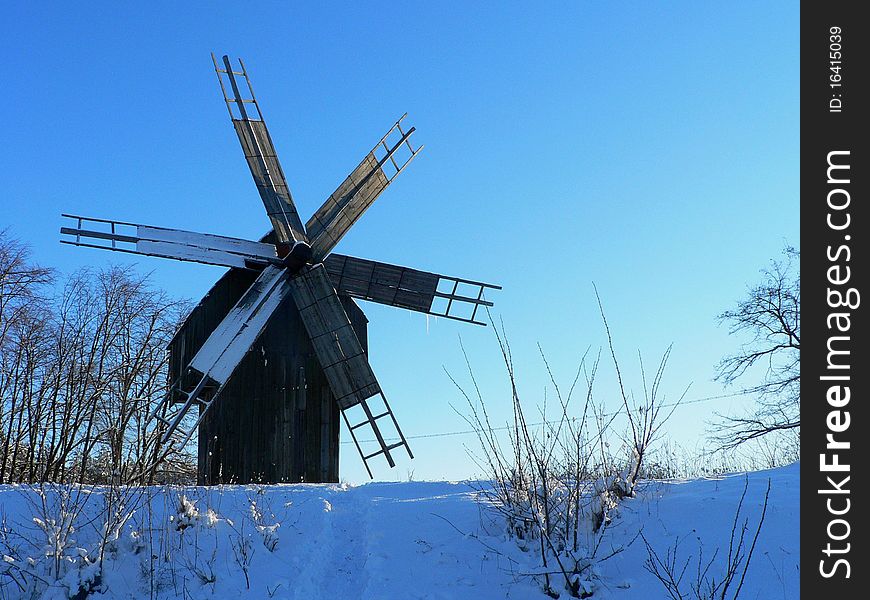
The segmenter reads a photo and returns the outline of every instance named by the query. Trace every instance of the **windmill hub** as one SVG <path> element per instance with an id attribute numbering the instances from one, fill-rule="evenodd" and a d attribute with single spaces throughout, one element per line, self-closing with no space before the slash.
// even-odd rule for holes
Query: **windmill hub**
<path id="1" fill-rule="evenodd" d="M 270 243 L 71 215 L 74 227 L 60 228 L 67 244 L 223 266 L 231 268 L 182 325 L 170 345 L 170 390 L 152 413 L 160 434 L 153 449 L 154 465 L 185 445 L 199 427 L 200 483 L 219 483 L 222 477 L 237 483 L 299 481 L 299 473 L 313 473 L 314 480 L 338 482 L 339 412 L 370 476 L 369 460 L 381 455 L 394 467 L 392 451 L 401 448 L 414 457 L 368 361 L 364 316 L 353 300 L 364 300 L 484 326 L 477 311 L 493 305 L 484 298 L 484 291 L 499 286 L 333 253 L 333 248 L 422 148 L 411 145 L 414 128 L 404 129 L 400 118 L 305 224 L 300 218 L 243 63 L 234 68 L 226 55 L 221 67 L 212 55 L 226 106 L 271 225 Z M 188 414 L 193 425 L 181 428 Z"/>
<path id="2" fill-rule="evenodd" d="M 298 272 L 304 266 L 312 261 L 313 255 L 312 248 L 307 242 L 301 241 L 296 241 L 282 259 L 282 264 L 294 274 Z M 276 248 L 280 258 L 282 249 L 286 249 L 287 245 L 283 244 L 279 244 Z"/>

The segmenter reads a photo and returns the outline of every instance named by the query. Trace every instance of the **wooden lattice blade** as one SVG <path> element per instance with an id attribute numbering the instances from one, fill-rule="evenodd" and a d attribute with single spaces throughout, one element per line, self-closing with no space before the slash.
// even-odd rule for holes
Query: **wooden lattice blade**
<path id="1" fill-rule="evenodd" d="M 384 190 L 410 162 L 422 147 L 415 149 L 411 146 L 409 139 L 414 130 L 403 131 L 401 123 L 403 116 L 376 145 L 307 222 L 306 227 L 315 261 L 323 259 Z"/>
<path id="2" fill-rule="evenodd" d="M 226 104 L 250 170 L 279 242 L 289 245 L 297 241 L 307 241 L 306 232 L 296 208 L 275 149 L 256 99 L 243 62 L 239 60 L 240 71 L 234 70 L 228 57 L 222 56 L 223 69 L 212 54 L 216 72 Z"/>
<path id="3" fill-rule="evenodd" d="M 347 425 L 350 434 L 370 476 L 371 472 L 368 461 L 376 456 L 383 455 L 390 467 L 396 466 L 390 451 L 403 446 L 411 458 L 414 457 L 370 366 L 366 355 L 357 337 L 322 264 L 318 264 L 307 268 L 290 280 L 291 293 L 322 368 Z M 379 449 L 366 454 L 356 436 L 360 428 L 367 428 L 374 436 Z M 389 424 L 401 440 L 397 443 L 389 444 L 382 433 L 382 427 Z M 378 395 L 382 402 L 382 409 L 374 411 L 370 404 Z M 348 416 L 355 412 L 357 416 Z"/>
<path id="4" fill-rule="evenodd" d="M 272 314 L 290 293 L 289 274 L 287 270 L 270 264 L 260 274 L 250 287 L 209 336 L 191 361 L 190 366 L 220 384 L 225 383 L 265 327 Z"/>
<path id="5" fill-rule="evenodd" d="M 366 355 L 357 337 L 323 266 L 314 264 L 290 280 L 290 288 L 299 313 L 336 400 L 341 408 L 350 407 L 380 392 L 381 388 L 370 366 Z"/>
<path id="6" fill-rule="evenodd" d="M 263 121 L 249 120 L 233 120 L 233 124 L 240 141 L 247 162 L 268 216 L 280 242 L 307 241 L 304 227 L 297 211 L 270 136 Z"/>
<path id="7" fill-rule="evenodd" d="M 71 220 L 70 227 L 62 227 L 60 231 L 63 236 L 62 243 L 80 246 L 228 267 L 261 270 L 265 265 L 278 262 L 274 245 L 221 236 L 100 219 L 94 219 L 72 215 L 62 215 Z"/>
<path id="8" fill-rule="evenodd" d="M 338 242 L 354 223 L 388 185 L 386 177 L 373 153 L 369 153 L 309 221 L 307 229 L 311 232 L 312 248 L 316 259 L 325 256 Z"/>
<path id="9" fill-rule="evenodd" d="M 328 256 L 323 263 L 337 292 L 351 297 L 466 322 L 484 325 L 485 307 L 490 307 L 494 304 L 483 297 L 486 289 L 497 290 L 499 286 L 427 272 L 390 264 L 333 253 Z"/>
<path id="10" fill-rule="evenodd" d="M 231 375 L 265 327 L 273 313 L 289 294 L 288 271 L 283 268 L 270 265 L 265 268 L 241 298 L 212 332 L 193 358 L 188 366 L 153 412 L 152 416 L 159 421 L 162 443 L 169 443 L 176 436 L 173 446 L 183 445 L 189 440 Z M 194 405 L 199 405 L 199 413 L 194 424 L 184 432 L 178 427 Z"/>

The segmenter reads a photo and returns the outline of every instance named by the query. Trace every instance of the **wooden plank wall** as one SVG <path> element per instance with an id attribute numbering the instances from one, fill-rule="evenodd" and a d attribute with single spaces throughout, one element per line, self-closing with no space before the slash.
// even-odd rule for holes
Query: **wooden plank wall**
<path id="1" fill-rule="evenodd" d="M 287 297 L 243 361 L 199 427 L 199 484 L 233 483 L 337 482 L 338 471 L 340 414 L 292 299 Z M 223 276 L 190 315 L 170 345 L 170 377 L 177 378 L 207 337 L 256 277 L 255 272 L 232 269 Z M 340 298 L 363 347 L 367 351 L 367 318 L 349 297 Z"/>

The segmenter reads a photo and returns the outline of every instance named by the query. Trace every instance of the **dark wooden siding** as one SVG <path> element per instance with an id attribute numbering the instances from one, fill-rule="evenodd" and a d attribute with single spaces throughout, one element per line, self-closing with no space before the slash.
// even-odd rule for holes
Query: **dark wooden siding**
<path id="1" fill-rule="evenodd" d="M 279 308 L 239 366 L 199 427 L 199 484 L 235 483 L 332 482 L 338 481 L 340 415 L 292 299 L 288 298 Z M 257 276 L 254 272 L 232 269 L 221 278 L 192 312 L 170 345 L 170 377 L 179 377 L 199 347 Z M 340 298 L 363 347 L 367 352 L 367 318 L 351 298 Z"/>

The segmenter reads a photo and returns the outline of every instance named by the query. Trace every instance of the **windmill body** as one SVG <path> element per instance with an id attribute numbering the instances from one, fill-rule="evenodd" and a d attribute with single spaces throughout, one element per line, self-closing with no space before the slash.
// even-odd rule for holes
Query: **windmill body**
<path id="1" fill-rule="evenodd" d="M 391 468 L 398 449 L 414 457 L 368 361 L 366 319 L 354 299 L 370 301 L 482 325 L 479 308 L 490 306 L 483 293 L 498 286 L 332 253 L 333 249 L 364 212 L 421 150 L 410 143 L 414 128 L 406 129 L 401 117 L 306 223 L 301 221 L 242 61 L 235 70 L 227 56 L 214 65 L 229 113 L 273 231 L 260 242 L 66 214 L 72 226 L 62 228 L 63 243 L 223 266 L 230 268 L 193 311 L 170 344 L 170 391 L 154 412 L 161 433 L 155 444 L 155 463 L 199 433 L 199 483 L 246 482 L 337 481 L 338 472 L 339 425 L 342 420 L 371 477 L 370 460 L 382 455 Z"/>
<path id="2" fill-rule="evenodd" d="M 224 482 L 338 482 L 339 449 L 348 445 L 339 445 L 340 413 L 292 299 L 284 299 L 252 348 L 247 352 L 222 391 L 220 401 L 215 402 L 198 427 L 198 478 L 200 485 Z M 254 281 L 257 273 L 242 269 L 230 269 L 212 288 L 187 318 L 169 345 L 170 377 L 174 383 L 182 376 L 191 360 L 211 332 Z M 367 331 L 365 315 L 351 298 L 342 295 L 342 303 L 363 348 L 367 350 Z"/>

